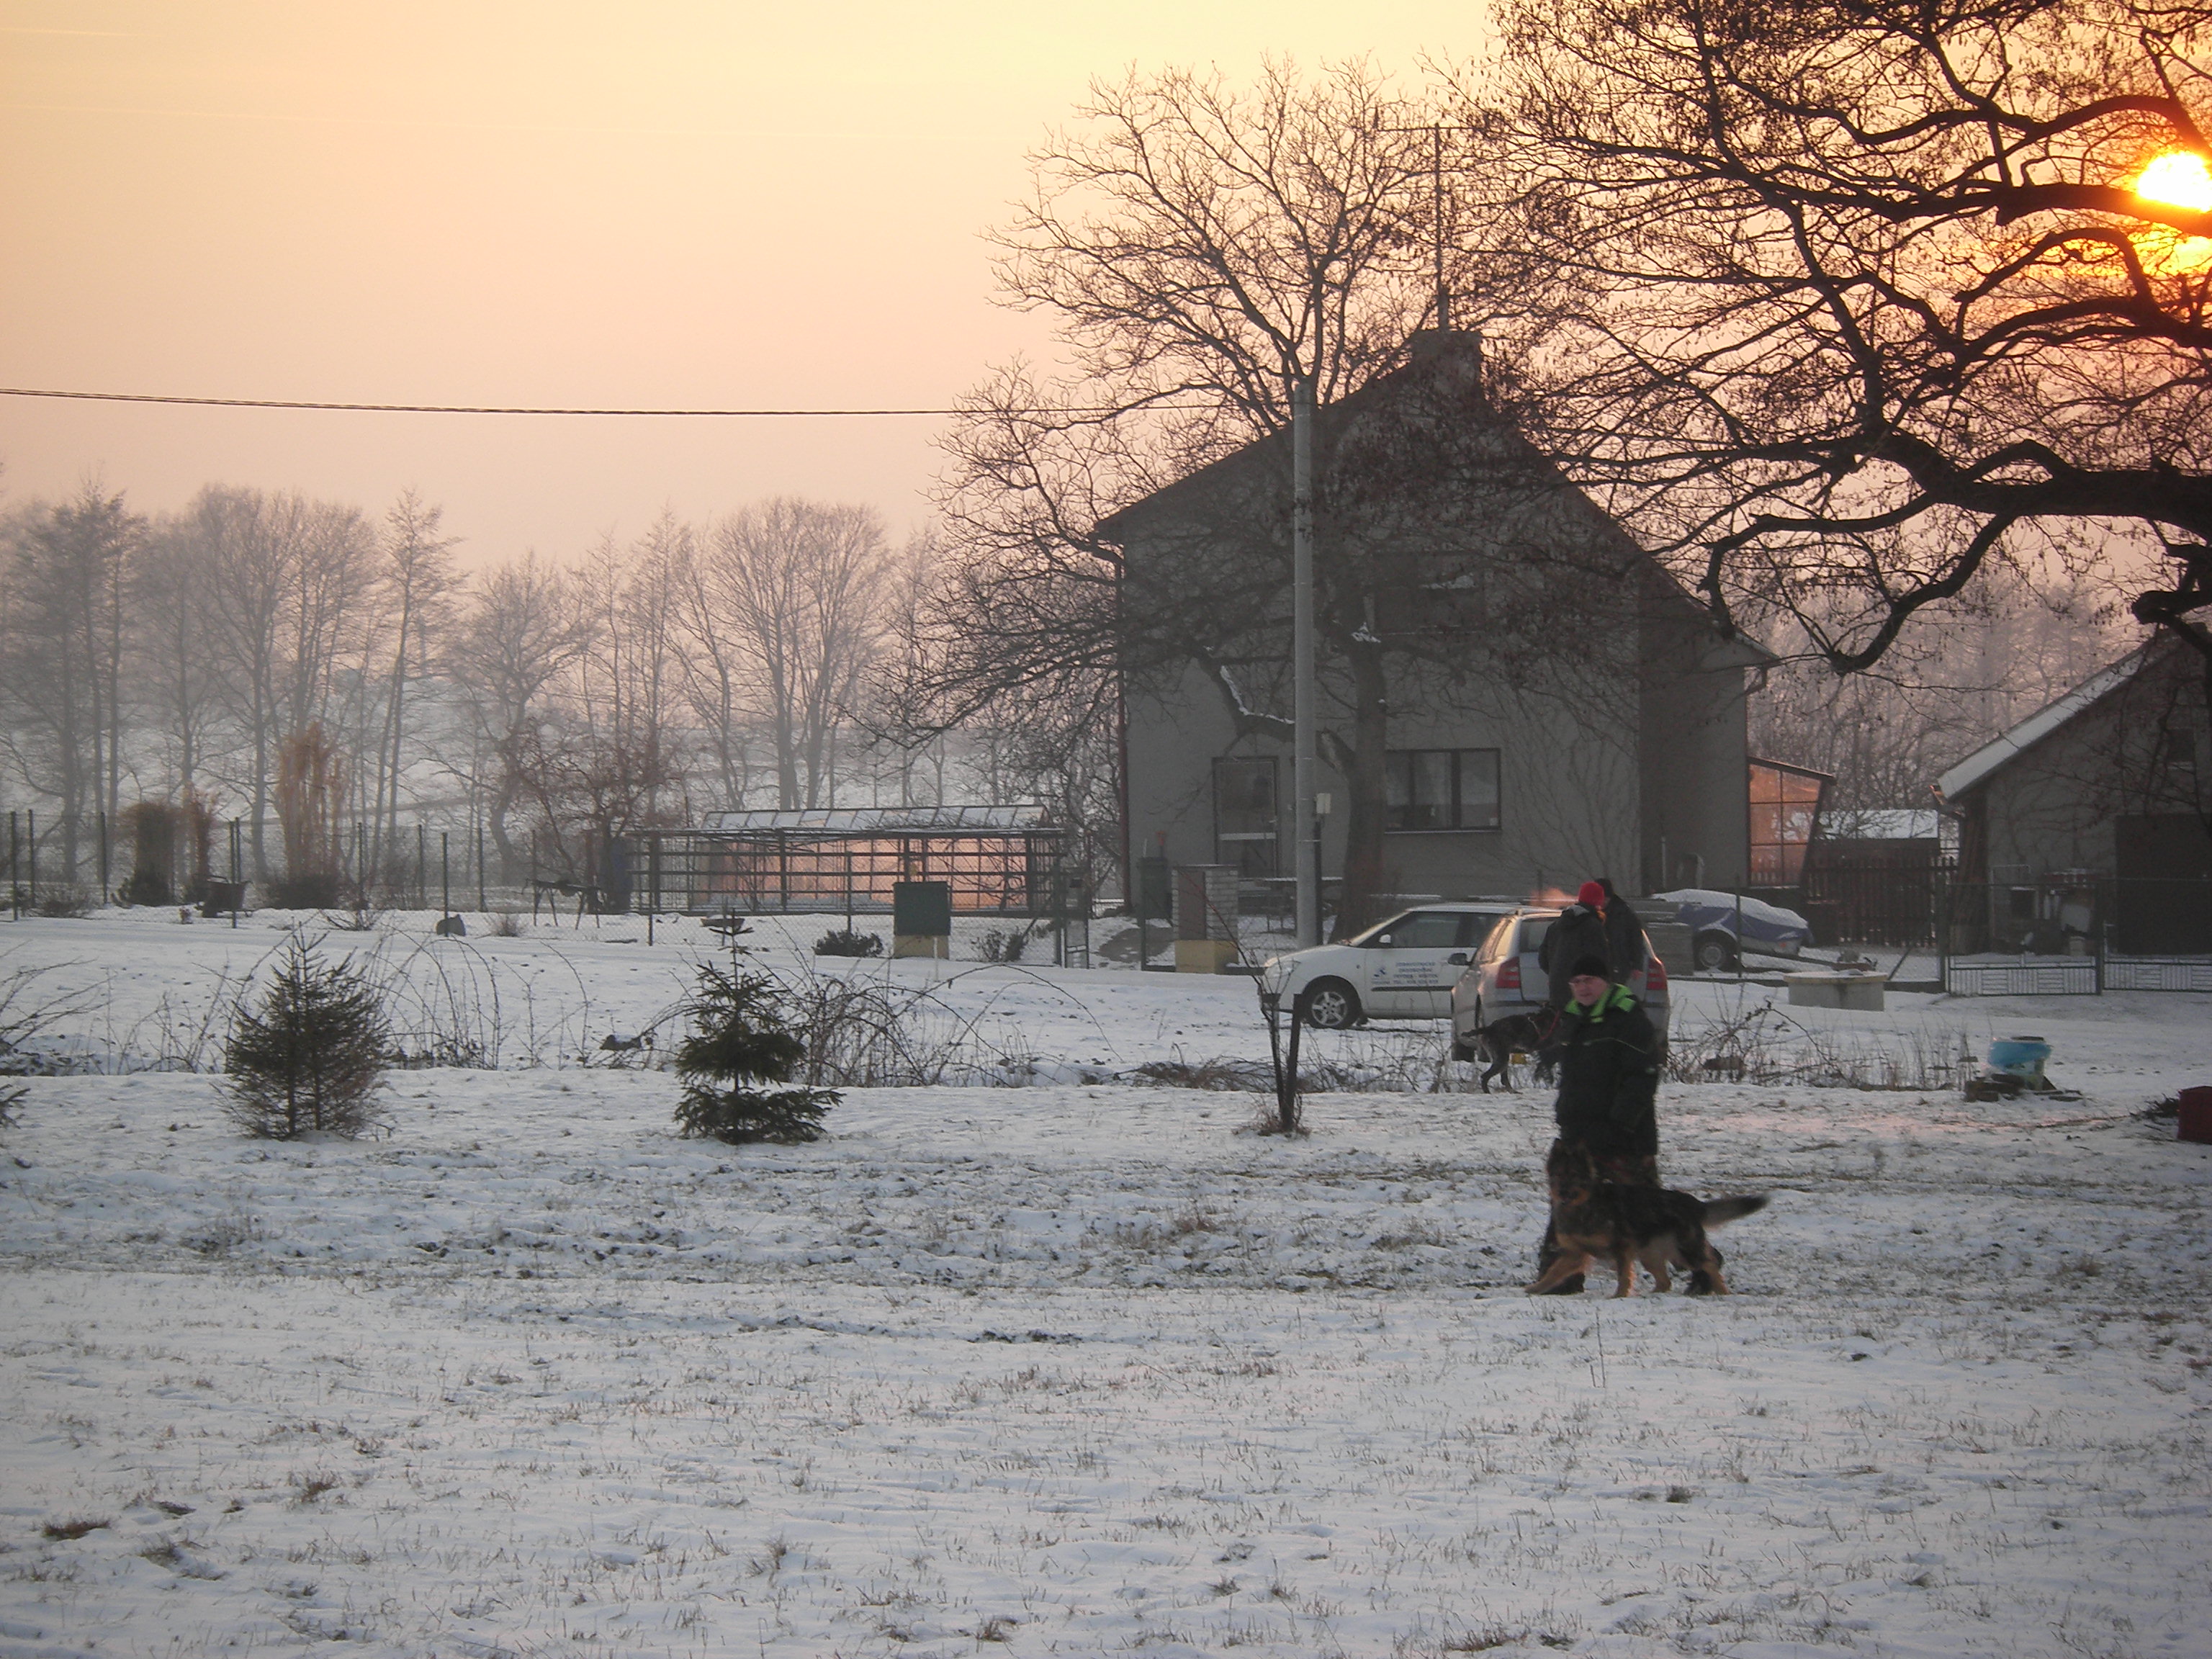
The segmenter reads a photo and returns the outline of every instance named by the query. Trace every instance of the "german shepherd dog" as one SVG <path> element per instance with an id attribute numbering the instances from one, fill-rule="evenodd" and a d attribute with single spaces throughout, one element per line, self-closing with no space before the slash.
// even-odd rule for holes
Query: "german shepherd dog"
<path id="1" fill-rule="evenodd" d="M 1483 1028 L 1479 1036 L 1478 1055 L 1487 1066 L 1479 1079 L 1480 1091 L 1487 1094 L 1492 1080 L 1501 1079 L 1507 1091 L 1515 1091 L 1510 1065 L 1516 1052 L 1538 1055 L 1534 1080 L 1541 1085 L 1556 1069 L 1556 1059 L 1549 1057 L 1544 1045 L 1557 1021 L 1547 1015 L 1516 1014 L 1505 1017 Z"/>
<path id="2" fill-rule="evenodd" d="M 1616 1298 L 1633 1296 L 1638 1262 L 1651 1273 L 1657 1292 L 1671 1289 L 1670 1269 L 1690 1269 L 1707 1274 L 1712 1294 L 1728 1294 L 1720 1255 L 1707 1238 L 1709 1230 L 1764 1209 L 1769 1200 L 1762 1193 L 1704 1201 L 1680 1191 L 1600 1182 L 1587 1149 L 1562 1144 L 1555 1147 L 1547 1164 L 1553 1223 L 1561 1252 L 1527 1292 L 1539 1295 L 1587 1268 L 1593 1256 L 1610 1260 L 1617 1276 Z"/>

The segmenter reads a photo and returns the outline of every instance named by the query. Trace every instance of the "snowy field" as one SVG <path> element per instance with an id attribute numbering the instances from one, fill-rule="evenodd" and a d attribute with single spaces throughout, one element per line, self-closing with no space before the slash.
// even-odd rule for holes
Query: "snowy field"
<path id="1" fill-rule="evenodd" d="M 704 935 L 624 922 L 431 945 L 426 917 L 395 917 L 382 937 L 333 934 L 414 988 L 416 1041 L 471 1041 L 501 1067 L 394 1073 L 381 1134 L 363 1141 L 250 1142 L 223 1117 L 214 1064 L 222 1003 L 281 935 L 281 916 L 185 927 L 140 915 L 0 924 L 0 975 L 51 963 L 37 989 L 82 998 L 61 1048 L 92 1071 L 32 1079 L 0 1142 L 0 1657 L 234 1653 L 441 1656 L 1222 1654 L 2201 1655 L 2212 1484 L 2211 1148 L 2177 1144 L 2148 1103 L 2212 1075 L 2212 998 L 2153 993 L 2031 1003 L 1898 997 L 1887 1015 L 1794 1012 L 1821 1052 L 1916 1061 L 2034 1030 L 2075 1099 L 1967 1103 L 1953 1090 L 1669 1083 L 1661 1098 L 1668 1178 L 1701 1194 L 1769 1190 L 1773 1207 L 1721 1234 L 1735 1297 L 1567 1299 L 1522 1296 L 1542 1212 L 1543 1095 L 1472 1094 L 1459 1067 L 1434 1091 L 1442 1025 L 1316 1039 L 1342 1073 L 1417 1085 L 1312 1097 L 1304 1140 L 1250 1135 L 1256 1097 L 1158 1086 L 1137 1066 L 1265 1056 L 1249 982 L 1122 971 L 813 962 L 769 927 L 762 959 L 787 974 L 847 970 L 930 994 L 913 1007 L 965 1085 L 850 1091 L 817 1146 L 740 1149 L 676 1139 L 667 1073 L 596 1062 L 672 1010 Z M 1678 981 L 1677 1040 L 1771 994 Z"/>

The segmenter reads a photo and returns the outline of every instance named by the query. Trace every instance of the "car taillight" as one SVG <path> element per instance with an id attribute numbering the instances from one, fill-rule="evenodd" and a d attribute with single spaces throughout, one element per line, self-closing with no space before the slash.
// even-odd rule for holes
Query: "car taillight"
<path id="1" fill-rule="evenodd" d="M 1655 954 L 1649 957 L 1646 976 L 1646 995 L 1666 992 L 1668 985 L 1667 972 L 1661 959 Z"/>
<path id="2" fill-rule="evenodd" d="M 1502 963 L 1498 972 L 1496 985 L 1499 991 L 1518 991 L 1522 988 L 1520 961 L 1518 956 L 1508 956 Z"/>

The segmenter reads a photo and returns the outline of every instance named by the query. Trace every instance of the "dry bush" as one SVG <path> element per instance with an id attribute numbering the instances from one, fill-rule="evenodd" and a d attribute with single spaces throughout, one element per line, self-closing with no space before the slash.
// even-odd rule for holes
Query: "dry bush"
<path id="1" fill-rule="evenodd" d="M 1823 1029 L 1805 1025 L 1781 1011 L 1770 1000 L 1690 1031 L 1678 1027 L 1670 1034 L 1663 1075 L 1672 1082 L 1728 1082 L 1905 1091 L 1942 1090 L 1957 1087 L 1978 1069 L 1963 1033 L 1920 1031 L 1887 1032 Z"/>

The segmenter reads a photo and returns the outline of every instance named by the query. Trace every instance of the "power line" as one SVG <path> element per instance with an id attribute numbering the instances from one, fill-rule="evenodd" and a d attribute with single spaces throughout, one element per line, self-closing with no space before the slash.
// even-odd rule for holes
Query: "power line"
<path id="1" fill-rule="evenodd" d="M 0 396 L 131 404 L 313 411 L 482 415 L 696 418 L 821 418 L 940 417 L 963 415 L 1108 416 L 1133 411 L 1109 406 L 1020 409 L 984 408 L 646 408 L 421 404 L 312 401 L 0 387 Z"/>
<path id="2" fill-rule="evenodd" d="M 152 404 L 347 412 L 678 417 L 823 417 L 940 416 L 975 411 L 943 408 L 868 408 L 839 409 L 769 408 L 713 409 L 419 404 L 312 401 L 0 387 L 0 396 Z"/>

